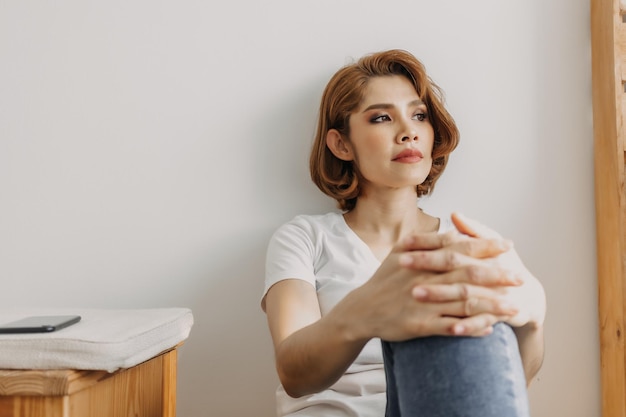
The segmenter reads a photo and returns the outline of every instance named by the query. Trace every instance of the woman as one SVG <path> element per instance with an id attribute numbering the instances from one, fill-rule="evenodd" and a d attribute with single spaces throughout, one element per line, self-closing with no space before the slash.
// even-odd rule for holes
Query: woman
<path id="1" fill-rule="evenodd" d="M 441 93 L 427 75 L 421 63 L 406 51 L 392 50 L 366 56 L 338 71 L 329 82 L 322 97 L 318 126 L 310 161 L 311 178 L 322 191 L 337 200 L 341 213 L 297 217 L 275 231 L 267 252 L 266 285 L 263 303 L 276 353 L 276 364 L 281 383 L 276 395 L 279 416 L 520 416 L 529 415 L 524 380 L 530 381 L 541 365 L 543 353 L 544 292 L 539 282 L 526 270 L 509 243 L 490 230 L 459 215 L 441 219 L 425 213 L 416 205 L 419 197 L 432 191 L 458 141 L 457 127 L 443 105 Z"/>

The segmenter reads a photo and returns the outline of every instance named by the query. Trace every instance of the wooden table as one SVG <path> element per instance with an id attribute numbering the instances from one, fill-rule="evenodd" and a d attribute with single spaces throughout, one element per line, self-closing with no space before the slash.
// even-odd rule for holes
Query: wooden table
<path id="1" fill-rule="evenodd" d="M 176 407 L 177 349 L 175 348 L 131 368 L 124 369 L 111 373 L 104 371 L 64 370 L 0 370 L 0 417 L 176 417 Z"/>

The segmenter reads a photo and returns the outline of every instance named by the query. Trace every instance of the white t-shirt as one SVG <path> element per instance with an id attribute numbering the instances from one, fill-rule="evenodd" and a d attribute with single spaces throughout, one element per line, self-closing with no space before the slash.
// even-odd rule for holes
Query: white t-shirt
<path id="1" fill-rule="evenodd" d="M 322 215 L 300 215 L 280 227 L 271 238 L 268 248 L 266 262 L 265 295 L 271 286 L 284 279 L 300 279 L 310 283 L 316 289 L 322 316 L 326 314 L 347 294 L 367 281 L 380 266 L 380 262 L 369 248 L 346 223 L 342 214 L 334 212 Z M 276 395 L 278 417 L 345 417 L 349 416 L 368 417 L 384 417 L 386 401 L 386 384 L 380 339 L 371 339 L 343 376 L 327 390 L 298 398 L 288 396 L 281 385 L 277 388 Z M 439 231 L 450 229 L 451 223 L 443 218 L 440 225 Z"/>

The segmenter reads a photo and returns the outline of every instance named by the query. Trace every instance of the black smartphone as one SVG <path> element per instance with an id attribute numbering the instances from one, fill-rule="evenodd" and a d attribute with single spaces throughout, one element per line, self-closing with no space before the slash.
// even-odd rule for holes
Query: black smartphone
<path id="1" fill-rule="evenodd" d="M 15 333 L 39 333 L 52 332 L 66 327 L 81 321 L 81 316 L 75 315 L 65 315 L 63 316 L 36 316 L 28 317 L 12 322 L 6 324 L 0 325 L 0 334 Z"/>

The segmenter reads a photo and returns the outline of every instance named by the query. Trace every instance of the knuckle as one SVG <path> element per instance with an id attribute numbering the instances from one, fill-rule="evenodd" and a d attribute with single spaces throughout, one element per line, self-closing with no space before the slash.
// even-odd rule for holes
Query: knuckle
<path id="1" fill-rule="evenodd" d="M 406 323 L 405 327 L 405 331 L 410 335 L 420 335 L 425 333 L 425 325 L 423 321 L 416 318 L 413 319 Z"/>
<path id="2" fill-rule="evenodd" d="M 460 265 L 461 261 L 460 256 L 457 252 L 452 251 L 448 251 L 445 256 L 445 260 L 446 264 L 449 268 L 456 268 Z"/>
<path id="3" fill-rule="evenodd" d="M 471 309 L 470 300 L 466 300 L 463 306 L 464 308 L 463 310 L 464 316 L 469 316 L 471 313 Z"/>
<path id="4" fill-rule="evenodd" d="M 462 245 L 463 253 L 470 255 L 474 255 L 478 252 L 479 246 L 478 241 L 474 240 L 466 240 L 462 242 Z"/>
<path id="5" fill-rule="evenodd" d="M 454 231 L 450 231 L 441 235 L 441 240 L 442 246 L 447 246 L 451 245 L 457 241 L 458 239 L 457 235 Z"/>
<path id="6" fill-rule="evenodd" d="M 410 267 L 414 265 L 415 261 L 415 255 L 410 253 L 403 253 L 399 255 L 398 256 L 398 263 L 402 266 L 406 267 Z"/>
<path id="7" fill-rule="evenodd" d="M 484 278 L 485 278 L 483 269 L 480 266 L 476 265 L 469 265 L 466 269 L 468 281 L 476 284 L 480 284 L 484 282 Z"/>
<path id="8" fill-rule="evenodd" d="M 424 240 L 424 236 L 420 234 L 413 234 L 411 237 L 412 241 L 411 244 L 412 247 L 419 248 L 423 247 L 425 243 Z"/>
<path id="9" fill-rule="evenodd" d="M 491 326 L 497 323 L 498 321 L 498 317 L 494 315 L 490 314 L 486 314 L 485 317 L 484 322 L 485 320 L 485 326 Z"/>
<path id="10" fill-rule="evenodd" d="M 465 301 L 464 306 L 464 312 L 465 316 L 471 316 L 475 309 L 477 302 L 478 301 L 474 298 L 470 298 Z"/>
<path id="11" fill-rule="evenodd" d="M 465 300 L 469 301 L 469 289 L 468 285 L 461 283 L 459 283 L 458 286 L 459 293 L 459 297 L 461 300 Z"/>
<path id="12" fill-rule="evenodd" d="M 423 251 L 417 251 L 413 253 L 412 258 L 413 262 L 413 266 L 418 267 L 422 267 L 426 265 L 426 260 L 427 262 L 428 257 L 427 253 Z"/>
<path id="13" fill-rule="evenodd" d="M 518 313 L 520 309 L 518 307 L 516 304 L 505 299 L 502 299 L 498 301 L 497 306 L 497 307 L 501 313 L 506 314 L 514 314 Z"/>

